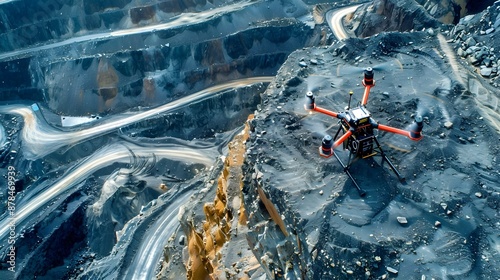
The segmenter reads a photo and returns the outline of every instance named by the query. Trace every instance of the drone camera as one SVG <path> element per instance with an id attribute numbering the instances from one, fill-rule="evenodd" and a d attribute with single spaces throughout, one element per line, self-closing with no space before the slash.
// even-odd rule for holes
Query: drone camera
<path id="1" fill-rule="evenodd" d="M 374 73 L 372 68 L 371 67 L 367 67 L 364 71 L 364 75 L 363 84 L 366 86 L 370 86 L 374 84 L 373 77 L 374 79 Z"/>
<path id="2" fill-rule="evenodd" d="M 333 138 L 329 135 L 325 135 L 323 138 L 321 147 L 319 148 L 319 152 L 321 156 L 327 158 L 333 155 L 333 148 L 332 150 L 333 144 Z"/>
<path id="3" fill-rule="evenodd" d="M 313 93 L 310 91 L 309 90 L 306 94 L 306 101 L 304 105 L 305 109 L 308 110 L 313 110 L 315 107 L 315 99 Z"/>
<path id="4" fill-rule="evenodd" d="M 421 133 L 423 129 L 423 120 L 421 116 L 417 116 L 416 118 L 415 116 L 415 121 L 411 126 L 409 130 L 410 132 L 410 138 L 413 140 L 419 140 L 423 137 Z"/>

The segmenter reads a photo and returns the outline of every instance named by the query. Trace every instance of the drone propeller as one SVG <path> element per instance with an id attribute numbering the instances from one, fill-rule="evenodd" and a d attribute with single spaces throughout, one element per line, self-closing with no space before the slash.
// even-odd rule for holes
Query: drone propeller
<path id="1" fill-rule="evenodd" d="M 303 105 L 302 110 L 305 112 L 309 112 L 302 120 L 302 124 L 312 133 L 313 137 L 320 138 L 329 133 L 326 133 L 335 126 L 339 124 L 337 121 L 328 120 L 324 118 L 320 117 L 323 114 L 318 114 L 318 112 L 332 116 L 331 114 L 324 112 L 329 110 L 327 110 L 316 107 L 314 94 L 313 91 L 307 91 L 304 97 Z M 322 82 L 326 79 L 322 78 Z M 329 112 L 336 114 L 335 112 Z"/>
<path id="2" fill-rule="evenodd" d="M 429 93 L 425 93 L 419 96 L 419 101 L 417 105 L 417 114 L 423 116 L 432 116 L 436 114 L 440 114 L 442 118 L 446 121 L 451 121 L 451 119 L 448 110 L 445 105 L 445 102 L 441 98 Z M 440 116 L 435 116 L 438 117 Z"/>
<path id="3" fill-rule="evenodd" d="M 329 133 L 326 132 L 332 127 L 327 127 L 326 123 L 320 119 L 314 116 L 318 115 L 316 114 L 310 114 L 308 115 L 302 119 L 302 125 L 307 128 L 307 130 L 311 132 L 314 137 L 321 138 L 325 135 Z"/>
<path id="4" fill-rule="evenodd" d="M 330 76 L 315 75 L 311 75 L 306 78 L 306 92 L 314 92 L 314 94 L 316 94 L 321 91 L 325 89 L 328 89 L 331 81 L 332 80 Z M 303 97 L 305 98 L 300 102 L 296 102 L 296 106 L 291 110 L 298 115 L 303 115 L 307 113 L 307 112 L 304 108 L 304 104 L 308 103 L 309 101 L 307 97 Z"/>
<path id="5" fill-rule="evenodd" d="M 432 107 L 427 106 L 423 105 L 423 103 L 422 102 L 418 102 L 416 112 L 415 114 L 419 116 L 426 116 L 431 112 L 432 108 Z"/>
<path id="6" fill-rule="evenodd" d="M 307 92 L 316 92 L 321 89 L 324 88 L 326 88 L 328 83 L 328 76 L 312 75 L 311 75 L 307 77 L 307 82 L 306 80 L 307 86 Z"/>

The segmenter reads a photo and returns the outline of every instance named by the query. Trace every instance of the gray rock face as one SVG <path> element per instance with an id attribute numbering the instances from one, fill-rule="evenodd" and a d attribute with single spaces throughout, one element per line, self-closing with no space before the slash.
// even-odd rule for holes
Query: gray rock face
<path id="1" fill-rule="evenodd" d="M 39 1 L 20 0 L 2 4 L 0 11 L 0 43 L 0 50 L 9 51 L 22 48 L 52 40 L 56 40 L 93 33 L 125 29 L 169 20 L 170 18 L 185 12 L 201 11 L 222 5 L 234 3 L 234 1 L 188 1 L 180 0 L 176 1 L 164 0 L 157 1 L 153 4 L 130 0 L 112 0 L 98 1 L 76 0 L 61 0 Z"/>
<path id="2" fill-rule="evenodd" d="M 489 3 L 492 5 L 485 10 L 475 15 L 472 15 L 462 18 L 459 24 L 452 29 L 450 35 L 456 44 L 457 54 L 461 57 L 466 58 L 471 65 L 479 68 L 476 71 L 484 77 L 492 79 L 492 86 L 498 86 L 498 74 L 496 70 L 498 66 L 498 58 L 500 54 L 496 46 L 500 44 L 499 36 L 497 36 L 498 28 L 495 27 L 496 19 L 500 17 L 500 2 L 496 1 L 495 3 Z"/>
<path id="3" fill-rule="evenodd" d="M 494 32 L 495 30 L 495 28 L 487 28 L 489 29 L 485 30 L 485 35 L 488 35 Z"/>
<path id="4" fill-rule="evenodd" d="M 428 14 L 424 9 L 412 1 L 390 0 L 375 0 L 373 4 L 374 8 L 369 12 L 364 13 L 361 18 L 361 23 L 355 31 L 356 35 L 360 37 L 365 37 L 374 35 L 383 31 L 409 31 L 413 29 L 420 30 L 423 28 L 437 28 L 442 24 L 433 17 Z"/>
<path id="5" fill-rule="evenodd" d="M 84 109 L 104 110 L 116 113 L 128 109 L 129 99 L 141 100 L 144 106 L 154 106 L 182 95 L 199 90 L 210 84 L 248 76 L 255 72 L 265 75 L 273 75 L 284 61 L 288 53 L 306 44 L 312 30 L 298 22 L 289 21 L 288 23 L 282 22 L 279 28 L 273 25 L 256 27 L 223 37 L 198 43 L 190 42 L 187 38 L 185 44 L 177 45 L 172 44 L 150 47 L 146 50 L 122 51 L 109 55 L 107 59 L 98 57 L 88 58 L 82 64 L 80 59 L 57 62 L 42 68 L 38 74 L 46 87 L 48 103 L 51 109 L 70 115 L 101 113 L 97 111 L 80 111 L 81 107 L 76 102 L 68 106 L 69 100 L 82 93 L 85 100 L 96 105 Z M 99 71 L 99 66 L 103 60 L 108 61 L 107 71 L 116 71 L 116 82 L 110 87 L 123 94 L 104 95 L 100 88 L 111 88 L 98 84 L 94 84 L 92 80 L 100 78 L 107 73 Z M 194 31 L 189 28 L 174 36 L 187 36 Z M 275 45 L 283 43 L 287 46 L 278 52 L 274 51 Z M 277 38 L 276 33 L 295 35 Z M 86 88 L 80 89 L 82 84 L 87 84 Z M 92 94 L 98 89 L 99 95 Z M 268 54 L 266 50 L 274 50 Z M 98 104 L 104 102 L 104 106 Z"/>
<path id="6" fill-rule="evenodd" d="M 257 11 L 269 9 L 267 3 L 257 3 L 247 6 L 227 2 L 227 12 L 222 4 L 215 16 L 209 16 L 213 4 L 206 2 L 170 8 L 166 6 L 169 1 L 164 1 L 150 9 L 146 7 L 137 7 L 137 15 L 131 12 L 130 16 L 145 17 L 144 21 L 131 18 L 132 26 L 110 25 L 105 30 L 101 27 L 76 34 L 51 34 L 56 37 L 44 37 L 42 32 L 37 37 L 38 42 L 47 42 L 47 47 L 31 52 L 29 48 L 21 52 L 25 58 L 19 60 L 4 53 L 6 61 L 0 60 L 1 67 L 13 70 L 0 73 L 0 99 L 13 99 L 17 96 L 46 103 L 51 110 L 65 115 L 72 116 L 121 112 L 133 106 L 156 106 L 219 82 L 256 75 L 274 75 L 289 53 L 308 44 L 316 44 L 321 37 L 313 35 L 317 30 L 300 21 L 287 17 L 301 12 L 303 2 L 287 1 L 289 8 L 295 4 L 295 9 L 284 9 L 279 2 L 271 5 L 276 12 L 272 16 Z M 168 20 L 162 28 L 124 35 L 110 36 L 111 32 L 124 28 L 128 31 L 147 24 L 158 25 L 157 21 L 149 24 L 147 14 L 155 11 L 154 18 L 161 21 L 156 14 L 157 10 L 167 10 L 174 14 L 195 8 L 209 7 L 207 11 L 198 13 L 198 17 L 169 25 Z M 122 7 L 123 1 L 119 3 L 109 2 L 88 6 L 87 12 L 94 15 L 122 12 L 121 8 L 110 11 L 103 7 L 107 5 Z M 13 48 L 24 48 L 35 42 L 22 42 L 6 27 L 2 36 L 12 38 L 16 44 Z M 24 3 L 23 1 L 14 1 L 4 5 L 3 13 Z M 75 36 L 75 42 L 65 39 L 69 36 Z M 86 32 L 97 32 L 86 39 Z M 4 46 L 3 50 L 8 51 L 10 47 Z M 122 23 L 126 19 L 120 18 L 118 22 Z M 123 10 L 134 6 L 126 5 Z M 258 22 L 250 26 L 248 22 Z M 9 40 L 0 40 L 5 44 Z M 16 19 L 5 16 L 12 21 Z"/>
<path id="7" fill-rule="evenodd" d="M 465 43 L 468 47 L 472 47 L 475 46 L 477 42 L 475 41 L 473 37 L 469 37 L 469 39 L 468 37 L 466 41 L 465 39 Z"/>

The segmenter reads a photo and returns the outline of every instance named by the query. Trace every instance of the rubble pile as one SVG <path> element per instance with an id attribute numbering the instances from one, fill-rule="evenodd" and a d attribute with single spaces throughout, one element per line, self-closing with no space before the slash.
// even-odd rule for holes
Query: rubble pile
<path id="1" fill-rule="evenodd" d="M 475 68 L 475 69 L 482 77 L 490 79 L 490 83 L 496 87 L 499 86 L 500 49 L 498 47 L 500 40 L 497 35 L 500 25 L 500 0 L 481 13 L 467 16 L 461 19 L 459 23 L 454 27 L 450 33 L 450 37 L 456 45 L 456 51 L 459 56 L 467 61 L 467 63 Z"/>

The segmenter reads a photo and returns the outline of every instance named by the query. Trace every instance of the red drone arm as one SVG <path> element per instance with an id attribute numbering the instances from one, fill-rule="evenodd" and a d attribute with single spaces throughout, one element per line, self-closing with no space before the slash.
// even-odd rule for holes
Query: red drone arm
<path id="1" fill-rule="evenodd" d="M 334 149 L 344 142 L 346 140 L 352 135 L 352 131 L 350 130 L 349 130 L 345 133 L 338 139 L 334 142 L 332 149 Z"/>
<path id="2" fill-rule="evenodd" d="M 316 106 L 313 106 L 315 107 L 311 110 L 321 113 L 337 118 L 338 114 L 337 113 L 320 107 Z"/>
<path id="3" fill-rule="evenodd" d="M 373 87 L 373 85 L 365 85 L 365 89 L 361 104 L 361 105 L 365 106 L 367 104 L 368 100 L 368 99 L 370 92 L 371 87 Z M 364 85 L 364 82 L 363 83 Z"/>
<path id="4" fill-rule="evenodd" d="M 304 108 L 309 111 L 315 111 L 321 113 L 337 118 L 338 114 L 338 113 L 332 111 L 316 106 L 315 101 L 315 99 L 312 92 L 310 92 L 310 91 L 306 93 L 306 101 L 304 105 Z"/>
<path id="5" fill-rule="evenodd" d="M 398 134 L 409 137 L 410 139 L 410 132 L 405 130 L 400 129 L 389 126 L 384 125 L 380 124 L 378 125 L 378 129 L 384 131 L 393 133 Z"/>
<path id="6" fill-rule="evenodd" d="M 352 135 L 354 133 L 350 130 L 347 131 L 347 132 L 340 137 L 337 141 L 333 142 L 333 138 L 329 135 L 328 134 L 323 137 L 322 144 L 319 148 L 319 152 L 320 156 L 327 158 L 333 155 L 334 154 L 333 150 L 340 145 Z"/>
<path id="7" fill-rule="evenodd" d="M 424 137 L 421 133 L 423 125 L 421 119 L 419 119 L 412 125 L 409 131 L 392 127 L 380 124 L 377 125 L 377 128 L 380 130 L 393 133 L 398 134 L 405 136 L 414 141 L 418 141 L 422 139 Z"/>

